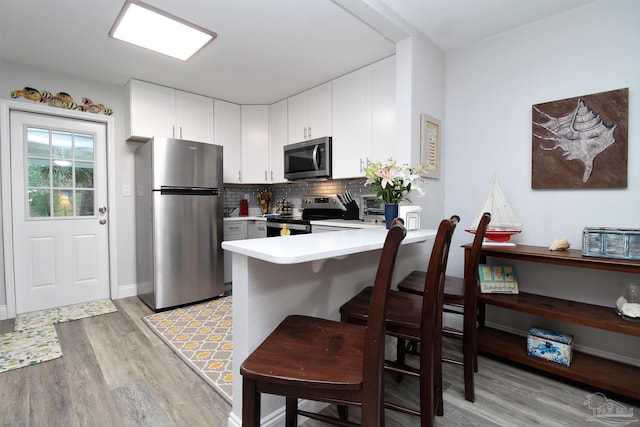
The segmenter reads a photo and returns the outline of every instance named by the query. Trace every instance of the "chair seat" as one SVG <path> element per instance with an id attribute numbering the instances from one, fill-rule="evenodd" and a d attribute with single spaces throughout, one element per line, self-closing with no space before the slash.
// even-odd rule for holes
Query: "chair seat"
<path id="1" fill-rule="evenodd" d="M 267 380 L 272 384 L 294 385 L 312 389 L 319 388 L 360 389 L 362 385 L 362 362 L 366 328 L 361 326 L 301 315 L 292 315 L 284 319 L 280 324 L 244 362 L 241 367 L 241 373 L 244 377 L 258 381 Z"/>
<path id="2" fill-rule="evenodd" d="M 420 333 L 422 310 L 422 297 L 408 293 L 390 290 L 387 297 L 386 330 L 387 334 L 404 338 L 416 340 L 420 340 Z M 341 315 L 348 315 L 349 321 L 358 323 L 363 325 L 367 323 L 369 302 L 370 302 L 373 288 L 370 286 L 365 288 L 358 294 L 341 306 L 340 311 Z"/>
<path id="3" fill-rule="evenodd" d="M 456 305 L 460 305 L 464 304 L 464 279 L 451 276 L 446 276 L 445 281 L 443 299 L 444 304 Z M 413 271 L 398 284 L 398 288 L 400 291 L 417 295 L 422 295 L 426 276 L 426 272 L 422 271 Z"/>

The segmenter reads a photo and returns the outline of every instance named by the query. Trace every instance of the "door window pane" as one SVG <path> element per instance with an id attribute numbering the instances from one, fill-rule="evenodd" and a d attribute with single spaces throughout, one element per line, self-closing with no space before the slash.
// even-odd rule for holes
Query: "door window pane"
<path id="1" fill-rule="evenodd" d="M 94 201 L 94 190 L 76 190 L 76 196 L 77 216 L 93 216 L 95 212 L 94 209 L 95 206 Z"/>
<path id="2" fill-rule="evenodd" d="M 73 187 L 73 171 L 71 166 L 61 166 L 57 165 L 57 161 L 54 161 L 52 170 L 53 174 L 53 187 L 63 187 L 68 188 Z"/>
<path id="3" fill-rule="evenodd" d="M 94 139 L 93 135 L 75 134 L 75 158 L 78 160 L 94 160 Z"/>
<path id="4" fill-rule="evenodd" d="M 49 173 L 50 175 L 50 165 L 48 159 L 34 159 L 30 158 L 28 161 L 28 183 L 29 187 L 50 187 Z"/>
<path id="5" fill-rule="evenodd" d="M 36 128 L 27 128 L 26 170 L 27 175 L 26 179 L 30 218 L 54 217 L 95 216 L 96 211 L 95 204 L 94 174 L 95 170 L 95 135 Z"/>
<path id="6" fill-rule="evenodd" d="M 29 191 L 28 195 L 29 205 L 29 213 L 30 217 L 51 217 L 50 198 L 50 190 L 40 190 L 34 189 Z"/>
<path id="7" fill-rule="evenodd" d="M 74 209 L 72 199 L 72 191 L 64 190 L 54 190 L 53 194 L 54 206 L 54 216 L 58 217 L 65 216 L 74 216 Z"/>
<path id="8" fill-rule="evenodd" d="M 77 162 L 75 170 L 76 176 L 76 188 L 93 188 L 94 170 L 94 164 L 87 162 Z"/>
<path id="9" fill-rule="evenodd" d="M 51 132 L 52 152 L 53 158 L 58 158 L 69 159 L 73 157 L 72 142 L 73 144 L 72 134 L 68 132 L 58 132 L 54 131 Z"/>
<path id="10" fill-rule="evenodd" d="M 49 158 L 50 155 L 49 150 L 49 131 L 45 129 L 28 128 L 27 133 L 27 148 L 28 156 L 32 157 Z"/>

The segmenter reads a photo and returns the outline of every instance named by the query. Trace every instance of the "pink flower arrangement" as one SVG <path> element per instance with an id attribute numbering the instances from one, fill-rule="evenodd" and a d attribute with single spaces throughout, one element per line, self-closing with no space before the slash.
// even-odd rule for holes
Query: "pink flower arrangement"
<path id="1" fill-rule="evenodd" d="M 420 185 L 423 181 L 420 175 L 423 171 L 421 167 L 411 168 L 406 163 L 399 166 L 395 160 L 390 160 L 387 164 L 377 161 L 369 164 L 365 171 L 366 180 L 365 185 L 373 188 L 378 198 L 382 200 L 385 204 L 397 204 L 404 200 L 411 202 L 407 195 L 414 189 L 421 197 L 425 194 L 423 189 Z"/>

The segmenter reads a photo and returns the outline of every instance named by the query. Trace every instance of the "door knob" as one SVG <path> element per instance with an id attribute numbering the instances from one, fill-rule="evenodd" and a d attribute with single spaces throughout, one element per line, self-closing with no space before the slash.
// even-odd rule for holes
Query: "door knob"
<path id="1" fill-rule="evenodd" d="M 106 224 L 107 220 L 106 222 L 106 219 L 103 218 L 99 220 L 99 224 L 102 225 Z"/>
<path id="2" fill-rule="evenodd" d="M 107 208 L 105 207 L 101 207 L 97 210 L 101 213 L 105 213 L 107 210 Z"/>

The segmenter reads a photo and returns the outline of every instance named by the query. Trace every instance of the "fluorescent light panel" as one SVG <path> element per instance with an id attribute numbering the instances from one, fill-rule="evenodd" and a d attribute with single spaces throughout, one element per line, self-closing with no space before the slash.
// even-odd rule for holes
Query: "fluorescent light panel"
<path id="1" fill-rule="evenodd" d="M 154 7 L 135 0 L 127 0 L 124 5 L 116 21 L 109 34 L 110 37 L 130 43 L 185 61 L 217 37 L 217 34 L 190 23 Z"/>

